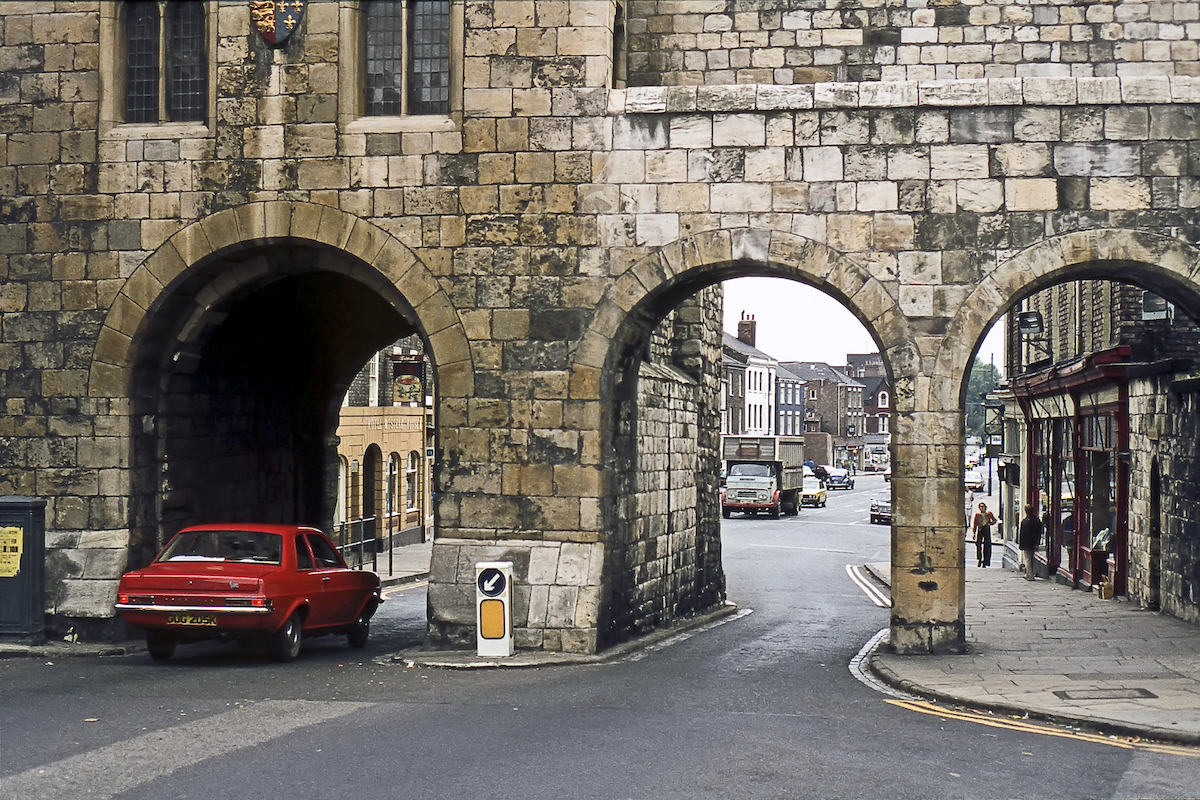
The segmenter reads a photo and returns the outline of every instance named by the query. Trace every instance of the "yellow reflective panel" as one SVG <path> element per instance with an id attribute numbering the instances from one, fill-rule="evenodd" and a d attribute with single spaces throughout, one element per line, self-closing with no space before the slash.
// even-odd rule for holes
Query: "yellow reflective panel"
<path id="1" fill-rule="evenodd" d="M 479 613 L 480 635 L 485 639 L 500 639 L 505 637 L 506 631 L 504 601 L 497 599 L 484 599 L 479 606 Z"/>

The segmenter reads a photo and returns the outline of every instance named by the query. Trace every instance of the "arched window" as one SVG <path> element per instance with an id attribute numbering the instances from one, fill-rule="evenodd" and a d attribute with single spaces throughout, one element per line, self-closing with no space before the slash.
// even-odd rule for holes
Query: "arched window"
<path id="1" fill-rule="evenodd" d="M 349 468 L 347 460 L 344 456 L 339 456 L 338 461 L 338 481 L 337 494 L 335 502 L 335 522 L 339 524 L 343 523 L 347 521 L 347 508 L 348 482 Z"/>
<path id="2" fill-rule="evenodd" d="M 420 486 L 420 477 L 421 455 L 416 451 L 411 451 L 408 458 L 407 470 L 405 474 L 406 494 L 406 506 L 408 510 L 418 510 L 421 495 Z"/>
<path id="3" fill-rule="evenodd" d="M 890 397 L 887 391 L 879 391 L 877 404 L 878 408 L 889 408 Z"/>
<path id="4" fill-rule="evenodd" d="M 389 454 L 386 490 L 386 512 L 389 518 L 400 511 L 398 504 L 400 496 L 401 464 L 400 456 L 396 453 Z"/>

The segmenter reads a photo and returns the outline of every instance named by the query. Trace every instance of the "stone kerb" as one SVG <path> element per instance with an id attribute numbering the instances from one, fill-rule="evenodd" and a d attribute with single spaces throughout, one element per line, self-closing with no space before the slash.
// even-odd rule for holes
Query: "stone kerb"
<path id="1" fill-rule="evenodd" d="M 1188 76 L 1138 76 L 1132 77 L 1037 77 L 881 82 L 858 82 L 785 85 L 756 84 L 705 86 L 634 87 L 610 92 L 608 107 L 609 114 L 661 114 L 709 112 L 759 112 L 843 108 L 958 107 L 1042 105 L 1055 106 L 1131 104 L 1200 104 L 1200 78 Z"/>
<path id="2" fill-rule="evenodd" d="M 1111 229 L 1092 229 L 1051 237 L 1002 261 L 978 283 L 951 320 L 935 361 L 929 404 L 931 410 L 952 411 L 961 408 L 961 393 L 964 389 L 958 377 L 967 374 L 976 343 L 980 341 L 989 326 L 1021 299 L 1041 289 L 1085 272 L 1094 277 L 1107 263 L 1106 277 L 1118 279 L 1135 264 L 1137 272 L 1125 275 L 1127 280 L 1151 280 L 1183 290 L 1194 298 L 1200 298 L 1200 249 L 1184 241 L 1139 230 Z"/>
<path id="3" fill-rule="evenodd" d="M 330 261 L 330 266 L 386 294 L 397 292 L 412 309 L 415 323 L 427 336 L 437 368 L 439 395 L 465 398 L 473 393 L 474 374 L 467 337 L 458 313 L 439 281 L 410 249 L 373 223 L 331 207 L 305 203 L 270 202 L 250 204 L 216 213 L 186 227 L 171 236 L 132 273 L 112 303 L 96 343 L 88 381 L 89 397 L 123 397 L 128 394 L 133 343 L 152 309 L 163 300 L 170 284 L 196 264 L 234 248 L 286 240 L 324 245 L 353 258 Z M 238 285 L 238 277 L 219 278 L 195 299 L 200 314 Z"/>

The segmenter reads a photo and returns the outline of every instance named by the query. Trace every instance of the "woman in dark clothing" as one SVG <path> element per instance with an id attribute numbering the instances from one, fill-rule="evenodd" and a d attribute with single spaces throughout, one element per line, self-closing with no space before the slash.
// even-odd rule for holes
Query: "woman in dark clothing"
<path id="1" fill-rule="evenodd" d="M 1024 518 L 1020 524 L 1018 532 L 1018 546 L 1021 552 L 1022 562 L 1025 568 L 1025 579 L 1034 581 L 1034 556 L 1044 532 L 1043 522 L 1035 516 L 1033 505 L 1026 505 Z"/>
<path id="2" fill-rule="evenodd" d="M 987 508 L 986 503 L 980 502 L 978 506 L 978 510 L 973 519 L 972 528 L 976 544 L 977 560 L 977 567 L 989 567 L 992 553 L 991 525 L 995 523 L 995 516 Z"/>

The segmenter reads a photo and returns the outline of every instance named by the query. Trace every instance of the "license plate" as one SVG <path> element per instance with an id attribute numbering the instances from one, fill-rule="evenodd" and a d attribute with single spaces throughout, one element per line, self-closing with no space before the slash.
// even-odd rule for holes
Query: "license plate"
<path id="1" fill-rule="evenodd" d="M 217 622 L 215 614 L 190 613 L 172 613 L 166 615 L 166 623 L 170 625 L 203 626 L 216 626 Z"/>

